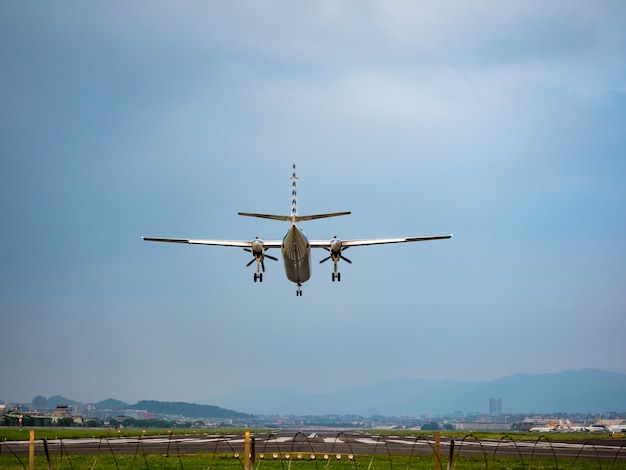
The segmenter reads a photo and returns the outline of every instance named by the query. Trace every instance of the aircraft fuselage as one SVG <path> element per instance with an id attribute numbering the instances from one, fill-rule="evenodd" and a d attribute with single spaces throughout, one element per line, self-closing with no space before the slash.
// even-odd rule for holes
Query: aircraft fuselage
<path id="1" fill-rule="evenodd" d="M 283 239 L 281 248 L 286 275 L 289 280 L 299 285 L 307 281 L 311 277 L 310 262 L 310 253 L 311 249 L 308 238 L 294 223 Z"/>

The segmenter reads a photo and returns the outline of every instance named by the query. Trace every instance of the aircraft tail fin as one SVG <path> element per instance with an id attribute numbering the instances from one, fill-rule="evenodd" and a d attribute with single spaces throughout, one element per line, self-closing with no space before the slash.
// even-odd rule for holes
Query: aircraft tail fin
<path id="1" fill-rule="evenodd" d="M 291 215 L 292 219 L 298 216 L 297 193 L 297 187 L 296 183 L 297 179 L 296 172 L 296 164 L 297 163 L 293 162 L 292 169 L 292 175 L 291 179 L 292 183 L 292 192 L 291 211 Z"/>
<path id="2" fill-rule="evenodd" d="M 296 165 L 293 161 L 292 170 L 292 174 L 291 178 L 292 184 L 291 215 L 287 216 L 268 214 L 238 212 L 238 214 L 244 216 L 291 222 L 293 224 L 303 221 L 346 215 L 350 214 L 350 212 L 337 212 L 333 213 L 315 214 L 302 216 L 298 216 L 297 187 Z"/>

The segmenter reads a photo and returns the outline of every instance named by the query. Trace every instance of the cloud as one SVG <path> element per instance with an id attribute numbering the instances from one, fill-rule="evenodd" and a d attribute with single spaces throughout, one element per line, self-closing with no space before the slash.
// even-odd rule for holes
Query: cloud
<path id="1" fill-rule="evenodd" d="M 0 8 L 4 58 L 0 148 L 4 156 L 2 198 L 6 225 L 0 300 L 9 325 L 38 324 L 37 339 L 56 324 L 55 337 L 78 336 L 55 356 L 78 370 L 103 358 L 90 339 L 121 346 L 109 358 L 106 378 L 93 372 L 88 389 L 81 374 L 63 376 L 68 388 L 82 390 L 86 401 L 99 390 L 113 390 L 127 401 L 139 400 L 145 383 L 164 395 L 149 398 L 201 399 L 212 386 L 226 393 L 246 385 L 244 378 L 268 384 L 276 377 L 254 367 L 241 345 L 264 348 L 268 370 L 334 371 L 323 387 L 348 387 L 336 361 L 375 344 L 377 368 L 366 361 L 339 363 L 371 383 L 396 376 L 470 378 L 468 364 L 481 364 L 481 378 L 492 379 L 508 373 L 594 366 L 622 370 L 624 354 L 592 355 L 550 346 L 563 332 L 582 343 L 589 339 L 590 323 L 618 325 L 624 277 L 624 175 L 626 63 L 623 2 L 589 3 L 373 1 L 274 2 L 225 2 L 4 3 Z M 263 285 L 252 283 L 247 254 L 238 250 L 152 245 L 140 241 L 140 235 L 280 239 L 286 227 L 271 221 L 240 220 L 236 211 L 288 212 L 290 164 L 298 162 L 301 212 L 353 210 L 352 216 L 313 222 L 303 227 L 310 238 L 349 238 L 454 232 L 455 239 L 438 243 L 350 250 L 351 265 L 342 266 L 342 285 L 331 284 L 328 264 L 317 266 L 298 303 L 279 262 L 269 264 Z M 33 396 L 52 381 L 53 359 L 38 342 L 29 354 L 20 355 L 10 367 L 22 370 L 38 363 L 38 374 L 0 389 L 0 394 Z M 494 350 L 507 349 L 514 331 L 541 340 L 550 356 L 520 358 L 517 363 L 493 362 Z M 175 368 L 179 383 L 205 369 L 221 379 L 217 386 L 205 375 L 187 397 L 159 385 L 159 363 Z M 414 364 L 413 355 L 440 347 L 443 330 L 448 356 Z M 620 328 L 609 328 L 602 340 L 619 352 Z M 11 337 L 0 345 L 2 356 L 22 347 L 20 337 Z M 146 337 L 158 338 L 164 346 L 152 355 L 146 348 Z M 126 386 L 128 356 L 140 381 Z M 450 367 L 448 357 L 466 357 L 462 367 Z M 235 350 L 228 360 L 219 360 L 220 352 Z M 415 354 L 402 354 L 409 342 Z"/>

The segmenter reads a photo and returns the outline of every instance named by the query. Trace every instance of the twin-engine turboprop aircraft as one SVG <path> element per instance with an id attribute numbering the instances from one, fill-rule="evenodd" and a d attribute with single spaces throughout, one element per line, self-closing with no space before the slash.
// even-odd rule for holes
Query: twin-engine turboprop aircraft
<path id="1" fill-rule="evenodd" d="M 289 280 L 297 284 L 297 297 L 302 295 L 301 285 L 309 279 L 311 274 L 311 248 L 323 248 L 331 254 L 319 262 L 322 263 L 330 259 L 333 263 L 332 281 L 341 281 L 341 276 L 337 266 L 341 259 L 351 264 L 351 261 L 343 256 L 343 251 L 351 247 L 359 246 L 412 242 L 445 239 L 450 239 L 452 235 L 352 240 L 341 240 L 335 236 L 332 240 L 309 240 L 302 230 L 298 227 L 298 222 L 316 219 L 347 215 L 351 212 L 339 212 L 299 216 L 297 207 L 296 166 L 294 162 L 292 169 L 292 196 L 291 215 L 276 215 L 238 212 L 239 215 L 277 220 L 290 222 L 290 228 L 282 240 L 262 240 L 258 238 L 251 241 L 237 240 L 212 240 L 142 237 L 147 241 L 241 247 L 246 251 L 252 253 L 253 259 L 246 265 L 249 266 L 256 261 L 257 269 L 253 276 L 254 282 L 263 282 L 264 262 L 265 258 L 277 261 L 277 258 L 266 254 L 266 250 L 274 248 L 281 248 L 286 275 Z"/>

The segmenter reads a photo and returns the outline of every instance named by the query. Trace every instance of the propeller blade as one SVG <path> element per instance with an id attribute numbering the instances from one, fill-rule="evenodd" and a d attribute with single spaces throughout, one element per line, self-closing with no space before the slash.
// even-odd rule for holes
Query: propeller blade
<path id="1" fill-rule="evenodd" d="M 328 261 L 331 257 L 332 256 L 329 256 L 325 258 L 321 260 L 320 259 L 320 264 L 326 262 L 324 261 Z"/>
<path id="2" fill-rule="evenodd" d="M 265 272 L 265 269 L 264 262 L 262 259 L 261 262 L 262 271 Z"/>
<path id="3" fill-rule="evenodd" d="M 249 267 L 254 261 L 255 263 L 255 258 L 254 258 L 249 262 L 248 262 L 246 266 Z"/>
<path id="4" fill-rule="evenodd" d="M 268 258 L 275 261 L 278 261 L 278 258 L 275 257 L 270 255 L 265 254 L 265 256 L 264 254 L 265 258 Z"/>
<path id="5" fill-rule="evenodd" d="M 247 252 L 252 253 L 252 250 L 249 248 L 243 248 L 243 250 Z"/>
<path id="6" fill-rule="evenodd" d="M 348 259 L 343 256 L 341 256 L 341 259 L 345 261 L 350 264 L 352 264 L 352 261 Z"/>

